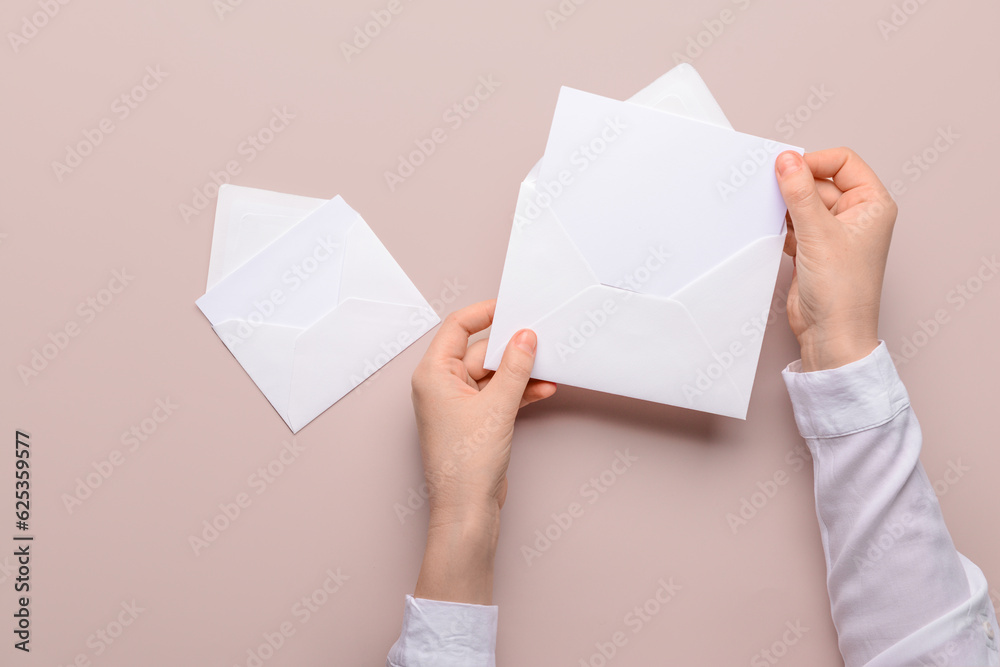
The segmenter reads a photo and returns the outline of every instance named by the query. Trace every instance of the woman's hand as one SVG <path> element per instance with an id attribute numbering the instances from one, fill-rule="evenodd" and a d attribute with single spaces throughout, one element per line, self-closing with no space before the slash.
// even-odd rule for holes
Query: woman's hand
<path id="1" fill-rule="evenodd" d="M 789 224 L 785 250 L 796 262 L 788 298 L 789 323 L 800 344 L 803 372 L 840 367 L 865 357 L 877 347 L 879 307 L 885 268 L 897 207 L 888 192 L 868 165 L 850 149 L 836 148 L 802 155 L 792 152 L 782 153 L 775 162 L 778 183 L 789 210 Z"/>
<path id="2" fill-rule="evenodd" d="M 412 377 L 413 399 L 421 445 L 423 463 L 429 494 L 430 520 L 427 547 L 414 596 L 429 599 L 482 604 L 491 603 L 493 559 L 499 533 L 499 513 L 505 499 L 514 421 L 520 407 L 553 395 L 557 387 L 552 383 L 530 380 L 537 341 L 535 334 L 525 329 L 512 337 L 496 373 L 483 369 L 487 340 L 468 345 L 469 337 L 491 326 L 496 301 L 476 303 L 447 317 Z"/>

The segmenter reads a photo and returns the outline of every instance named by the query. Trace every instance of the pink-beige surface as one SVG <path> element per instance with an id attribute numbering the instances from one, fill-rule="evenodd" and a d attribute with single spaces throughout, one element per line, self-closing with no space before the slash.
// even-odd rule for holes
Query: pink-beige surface
<path id="1" fill-rule="evenodd" d="M 496 295 L 519 183 L 542 152 L 560 84 L 624 100 L 684 58 L 693 62 L 737 129 L 814 149 L 849 144 L 892 186 L 901 207 L 885 287 L 881 333 L 897 360 L 925 433 L 923 460 L 958 548 L 1000 582 L 996 429 L 1000 229 L 996 224 L 998 6 L 987 2 L 769 2 L 510 1 L 501 3 L 216 0 L 76 3 L 11 0 L 2 9 L 3 152 L 0 275 L 4 283 L 0 420 L 7 443 L 0 458 L 0 630 L 3 665 L 381 665 L 400 628 L 403 595 L 413 589 L 428 516 L 409 396 L 409 376 L 430 339 L 425 337 L 292 439 L 290 432 L 193 305 L 205 285 L 215 203 L 211 175 L 228 170 L 237 184 L 326 198 L 339 194 L 358 209 L 428 299 L 443 312 Z M 799 354 L 780 305 L 791 272 L 783 265 L 747 422 L 569 388 L 525 412 L 518 424 L 496 569 L 499 665 L 841 664 L 825 588 L 825 567 L 813 503 L 811 465 L 803 453 L 779 371 Z M 14 429 L 31 434 L 31 653 L 14 651 Z M 440 127 L 433 155 L 409 158 Z M 656 601 L 662 582 L 675 587 L 669 603 Z M 628 640 L 606 659 L 616 632 Z M 573 502 L 583 507 L 569 525 L 565 515 Z"/>

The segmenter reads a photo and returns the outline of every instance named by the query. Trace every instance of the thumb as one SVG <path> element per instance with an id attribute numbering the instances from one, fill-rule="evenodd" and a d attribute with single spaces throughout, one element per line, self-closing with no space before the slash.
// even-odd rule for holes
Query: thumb
<path id="1" fill-rule="evenodd" d="M 511 407 L 513 411 L 517 411 L 529 380 L 533 368 L 537 343 L 537 336 L 533 331 L 525 329 L 514 335 L 508 344 L 497 370 L 484 392 L 495 394 L 503 405 Z"/>
<path id="2" fill-rule="evenodd" d="M 813 174 L 802 156 L 793 151 L 786 151 L 779 155 L 775 164 L 777 180 L 783 198 L 787 206 L 797 237 L 808 234 L 832 216 L 820 197 Z"/>

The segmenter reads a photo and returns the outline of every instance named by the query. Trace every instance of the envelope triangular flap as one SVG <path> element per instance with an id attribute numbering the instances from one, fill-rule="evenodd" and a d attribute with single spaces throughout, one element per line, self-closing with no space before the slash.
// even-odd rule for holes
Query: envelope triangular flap
<path id="1" fill-rule="evenodd" d="M 228 320 L 213 326 L 214 330 L 281 417 L 288 423 L 288 398 L 290 394 L 293 363 L 296 342 L 303 329 L 265 323 L 251 330 L 245 321 Z"/>
<path id="2" fill-rule="evenodd" d="M 253 210 L 250 203 L 239 202 L 234 205 L 232 213 L 234 231 L 229 235 L 226 256 L 226 264 L 236 269 L 261 251 L 326 201 L 322 201 L 311 210 L 307 211 L 286 207 L 274 207 L 266 211 Z"/>
<path id="3" fill-rule="evenodd" d="M 698 389 L 695 369 L 708 368 L 713 362 L 713 351 L 683 305 L 671 299 L 627 292 L 603 285 L 592 285 L 531 326 L 540 333 L 533 377 L 559 382 L 572 378 L 575 386 L 741 418 L 745 416 L 746 398 L 727 376 L 720 376 Z"/>
<path id="4" fill-rule="evenodd" d="M 503 344 L 527 321 L 539 321 L 556 306 L 564 303 L 585 288 L 599 282 L 550 209 L 539 205 L 536 190 L 531 182 L 523 182 L 520 190 L 498 296 L 499 304 L 524 293 L 532 293 L 533 299 L 520 301 L 517 322 L 507 318 L 507 310 L 498 308 L 492 325 L 487 354 L 487 365 L 498 364 L 503 351 Z"/>
<path id="5" fill-rule="evenodd" d="M 683 63 L 673 68 L 626 101 L 630 103 L 655 109 L 676 115 L 732 129 L 732 125 L 702 79 L 693 66 Z M 525 181 L 536 181 L 541 167 L 541 160 L 533 166 Z"/>
<path id="6" fill-rule="evenodd" d="M 294 345 L 294 357 L 289 365 L 291 372 L 287 422 L 295 433 L 377 371 L 436 324 L 438 320 L 431 309 L 413 304 L 396 304 L 349 298 L 299 336 Z"/>
<path id="7" fill-rule="evenodd" d="M 211 289 L 223 278 L 238 268 L 311 212 L 325 204 L 326 200 L 227 184 L 223 184 L 219 189 L 206 291 Z"/>
<path id="8" fill-rule="evenodd" d="M 326 203 L 272 243 L 263 251 L 226 277 L 196 302 L 213 325 L 228 320 L 248 320 L 255 316 L 270 324 L 306 328 L 335 307 L 340 302 L 340 284 L 348 234 L 355 225 L 364 221 L 339 196 Z"/>
<path id="9" fill-rule="evenodd" d="M 708 375 L 710 370 L 714 375 L 720 368 L 728 375 L 742 394 L 749 399 L 751 392 L 763 339 L 764 327 L 768 318 L 776 280 L 784 245 L 784 233 L 758 239 L 674 294 L 671 299 L 685 306 L 714 354 L 708 366 L 701 369 Z"/>
<path id="10" fill-rule="evenodd" d="M 638 93 L 627 100 L 628 102 L 731 129 L 731 124 L 705 83 L 692 65 L 683 63 L 675 67 Z"/>
<path id="11" fill-rule="evenodd" d="M 340 302 L 350 298 L 421 307 L 433 311 L 411 280 L 363 219 L 352 227 L 346 238 L 346 248 L 340 286 Z"/>
<path id="12" fill-rule="evenodd" d="M 531 291 L 533 299 L 521 302 L 518 321 L 509 321 L 506 310 L 498 310 L 485 365 L 494 368 L 503 354 L 502 344 L 521 326 L 529 326 L 540 334 L 533 377 L 745 419 L 762 340 L 761 319 L 766 319 L 784 241 L 783 233 L 756 240 L 668 298 L 631 292 L 600 284 L 552 211 L 537 206 L 537 191 L 531 183 L 523 184 L 501 285 L 500 300 Z M 588 382 L 595 368 L 603 368 L 599 382 Z M 542 211 L 528 220 L 526 210 Z"/>

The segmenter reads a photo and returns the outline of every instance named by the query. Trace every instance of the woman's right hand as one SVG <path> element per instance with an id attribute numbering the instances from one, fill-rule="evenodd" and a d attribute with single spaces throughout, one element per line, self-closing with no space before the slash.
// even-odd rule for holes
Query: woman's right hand
<path id="1" fill-rule="evenodd" d="M 864 358 L 878 346 L 878 318 L 885 267 L 897 210 L 896 204 L 873 171 L 856 153 L 845 147 L 800 155 L 791 151 L 780 154 L 776 161 L 777 180 L 788 209 L 788 233 L 785 250 L 796 261 L 787 304 L 790 325 L 800 344 L 803 372 L 835 368 Z"/>

